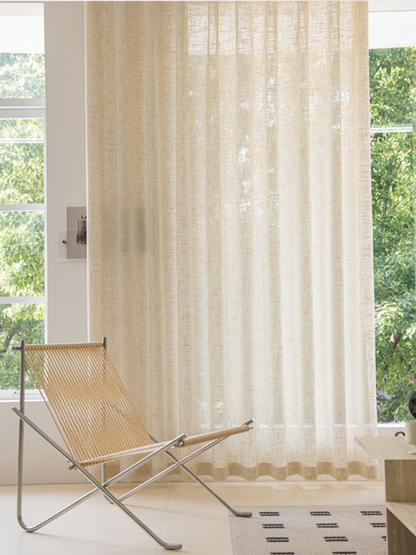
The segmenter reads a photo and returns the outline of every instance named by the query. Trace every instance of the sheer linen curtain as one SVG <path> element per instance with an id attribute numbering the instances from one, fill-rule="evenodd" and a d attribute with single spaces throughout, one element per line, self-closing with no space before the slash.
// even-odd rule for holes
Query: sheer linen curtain
<path id="1" fill-rule="evenodd" d="M 281 480 L 295 473 L 312 480 L 323 473 L 344 481 L 352 474 L 376 478 L 376 463 L 354 444 L 354 435 L 374 435 L 376 431 L 368 78 L 367 2 L 91 2 L 87 3 L 88 188 L 89 325 L 91 341 L 107 335 L 109 351 L 150 433 L 162 441 L 183 432 L 196 433 L 238 424 L 253 416 L 256 428 L 244 436 L 232 438 L 200 457 L 193 466 L 195 471 L 221 480 L 232 474 L 251 480 L 265 474 Z"/>

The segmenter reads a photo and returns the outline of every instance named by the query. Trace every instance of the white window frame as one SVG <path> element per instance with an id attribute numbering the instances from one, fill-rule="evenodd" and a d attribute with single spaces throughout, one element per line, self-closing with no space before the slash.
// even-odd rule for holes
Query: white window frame
<path id="1" fill-rule="evenodd" d="M 46 208 L 47 201 L 46 190 L 46 139 L 45 134 L 46 124 L 46 106 L 45 99 L 21 98 L 23 99 L 0 99 L 0 119 L 43 119 L 44 141 L 44 203 L 40 204 L 0 204 L 0 212 L 17 211 L 36 211 L 43 212 L 44 216 L 45 235 L 44 250 L 44 258 L 45 292 L 44 296 L 10 297 L 0 297 L 0 305 L 4 304 L 27 303 L 45 303 L 45 336 L 47 325 L 47 288 L 46 279 L 47 273 L 46 268 L 47 262 L 46 253 L 47 235 L 46 231 L 47 227 L 46 217 L 47 213 Z M 0 390 L 0 401 L 9 400 L 18 400 L 20 395 L 18 390 Z M 26 390 L 25 396 L 31 399 L 42 399 L 38 390 Z"/>

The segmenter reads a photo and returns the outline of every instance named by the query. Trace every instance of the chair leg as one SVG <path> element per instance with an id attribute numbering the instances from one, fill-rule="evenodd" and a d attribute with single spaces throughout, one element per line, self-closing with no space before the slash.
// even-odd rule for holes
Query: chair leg
<path id="1" fill-rule="evenodd" d="M 230 505 L 220 496 L 213 490 L 201 479 L 194 473 L 184 464 L 181 464 L 180 467 L 191 477 L 211 494 L 227 508 L 230 512 L 236 516 L 241 517 L 251 517 L 253 512 L 240 511 L 236 510 Z M 167 451 L 164 453 L 172 460 L 177 463 L 179 461 L 174 455 Z M 157 441 L 154 437 L 150 436 L 153 442 L 157 443 Z"/>
<path id="2" fill-rule="evenodd" d="M 240 517 L 251 517 L 253 512 L 239 511 L 230 505 L 220 496 L 213 490 L 201 479 L 185 465 L 180 465 L 183 470 L 198 483 L 203 487 L 219 501 L 234 515 Z M 172 460 L 178 462 L 178 460 L 175 456 L 168 452 L 164 453 Z"/>
<path id="3" fill-rule="evenodd" d="M 104 487 L 105 486 L 106 478 L 106 464 L 104 463 L 102 464 L 101 465 L 101 483 Z M 107 498 L 106 500 L 111 504 L 112 504 Z"/>
<path id="4" fill-rule="evenodd" d="M 212 441 L 184 458 L 184 459 L 178 461 L 166 469 L 160 472 L 156 475 L 149 479 L 145 482 L 141 484 L 122 496 L 117 499 L 120 501 L 122 501 L 157 480 L 183 465 L 194 458 L 198 456 L 202 453 L 211 448 L 215 445 L 225 440 L 226 436 Z"/>
<path id="5" fill-rule="evenodd" d="M 14 408 L 12 410 L 17 413 L 20 419 L 19 436 L 18 484 L 18 520 L 20 525 L 28 532 L 33 532 L 68 511 L 72 508 L 84 501 L 90 496 L 99 491 L 111 502 L 116 505 L 147 533 L 160 545 L 166 549 L 171 550 L 178 550 L 182 548 L 182 544 L 166 543 L 160 538 L 137 517 L 91 475 L 70 455 L 66 452 L 32 422 L 21 412 Z M 73 467 L 78 469 L 96 488 L 79 499 L 40 523 L 33 527 L 29 527 L 24 524 L 22 516 L 22 495 L 23 473 L 23 423 L 27 424 L 34 430 L 63 456 L 67 461 L 71 462 Z"/>
<path id="6" fill-rule="evenodd" d="M 19 432 L 18 455 L 18 466 L 17 489 L 17 519 L 20 526 L 27 532 L 33 532 L 41 528 L 78 505 L 82 503 L 98 491 L 99 490 L 92 490 L 86 494 L 54 514 L 35 525 L 30 527 L 26 525 L 23 519 L 22 508 L 23 482 L 23 457 L 24 435 L 24 422 L 21 418 L 19 421 Z"/>

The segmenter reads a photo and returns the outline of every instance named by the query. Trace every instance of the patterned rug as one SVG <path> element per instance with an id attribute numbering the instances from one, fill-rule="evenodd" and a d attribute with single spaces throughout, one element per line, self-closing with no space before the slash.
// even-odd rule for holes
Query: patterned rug
<path id="1" fill-rule="evenodd" d="M 336 505 L 314 506 L 287 506 L 237 507 L 240 509 L 253 512 L 252 518 L 241 518 L 230 515 L 229 525 L 233 555 L 387 555 L 385 505 Z"/>

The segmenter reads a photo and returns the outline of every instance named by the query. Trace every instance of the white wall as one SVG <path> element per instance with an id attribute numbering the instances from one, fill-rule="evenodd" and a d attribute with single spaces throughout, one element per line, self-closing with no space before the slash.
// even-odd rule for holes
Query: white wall
<path id="1" fill-rule="evenodd" d="M 47 343 L 87 341 L 87 286 L 86 261 L 58 261 L 59 231 L 66 229 L 66 206 L 86 206 L 85 108 L 84 19 L 84 2 L 45 2 L 46 103 L 47 179 L 47 286 L 48 295 L 47 316 Z"/>
<path id="2" fill-rule="evenodd" d="M 396 11 L 407 11 L 416 9 L 416 0 L 369 0 L 369 12 Z"/>
<path id="3" fill-rule="evenodd" d="M 46 341 L 50 343 L 87 341 L 87 282 L 86 261 L 58 261 L 59 231 L 66 229 L 66 206 L 86 206 L 85 106 L 84 19 L 84 2 L 73 2 L 45 2 L 46 106 L 46 196 L 47 212 L 46 223 L 47 289 L 48 293 Z M 65 483 L 73 481 L 84 481 L 77 472 L 68 472 L 66 462 L 32 431 L 28 429 L 25 448 L 26 460 L 25 483 Z M 16 484 L 17 444 L 18 418 L 10 409 L 18 403 L 10 401 L 0 401 L 0 484 Z M 59 435 L 42 401 L 29 401 L 26 414 L 57 441 Z"/>
<path id="4" fill-rule="evenodd" d="M 24 477 L 24 483 L 29 484 L 60 483 L 77 483 L 86 481 L 77 471 L 68 471 L 68 463 L 35 432 L 29 427 L 25 425 L 25 433 L 24 452 L 25 456 Z M 18 416 L 11 410 L 14 406 L 18 407 L 18 401 L 0 401 L 0 435 L 1 439 L 0 462 L 0 485 L 11 485 L 16 484 L 17 468 Z M 43 431 L 64 448 L 60 435 L 46 408 L 45 404 L 41 401 L 27 401 L 25 409 L 26 415 L 40 427 Z"/>

